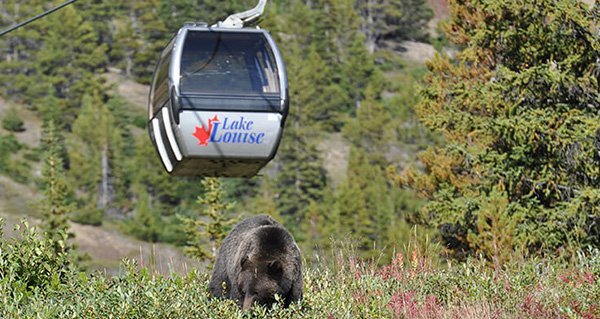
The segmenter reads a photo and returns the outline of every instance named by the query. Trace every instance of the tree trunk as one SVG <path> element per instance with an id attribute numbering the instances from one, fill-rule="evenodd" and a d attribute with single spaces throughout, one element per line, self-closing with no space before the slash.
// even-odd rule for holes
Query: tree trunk
<path id="1" fill-rule="evenodd" d="M 376 40 L 376 33 L 373 16 L 373 0 L 367 0 L 367 12 L 365 33 L 366 37 L 366 46 L 369 53 L 373 54 L 375 50 Z"/>
<path id="2" fill-rule="evenodd" d="M 101 161 L 102 168 L 101 173 L 101 186 L 99 199 L 98 206 L 99 208 L 104 209 L 108 206 L 109 200 L 109 184 L 108 180 L 109 172 L 108 148 L 105 144 L 102 150 Z"/>

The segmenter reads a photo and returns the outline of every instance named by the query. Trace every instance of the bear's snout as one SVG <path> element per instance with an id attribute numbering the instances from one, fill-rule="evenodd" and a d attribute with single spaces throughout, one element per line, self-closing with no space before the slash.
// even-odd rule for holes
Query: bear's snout
<path id="1" fill-rule="evenodd" d="M 246 295 L 244 298 L 242 309 L 245 310 L 247 310 L 251 308 L 254 302 L 254 297 L 250 295 Z"/>

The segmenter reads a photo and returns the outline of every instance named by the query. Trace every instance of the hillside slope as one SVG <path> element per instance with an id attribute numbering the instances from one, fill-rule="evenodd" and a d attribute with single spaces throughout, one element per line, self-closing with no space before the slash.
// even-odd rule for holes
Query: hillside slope
<path id="1" fill-rule="evenodd" d="M 166 274 L 174 272 L 182 274 L 187 273 L 190 268 L 199 266 L 198 262 L 185 257 L 180 250 L 171 245 L 163 244 L 153 244 L 137 240 L 122 234 L 112 225 L 97 227 L 71 223 L 70 231 L 74 234 L 74 243 L 82 253 L 86 254 L 91 258 L 86 264 L 92 269 L 96 269 L 111 273 L 117 272 L 122 258 L 135 259 L 141 264 L 155 268 L 159 273 Z M 13 227 L 25 218 L 34 225 L 40 222 L 36 207 L 42 195 L 33 186 L 16 182 L 8 177 L 0 175 L 0 216 L 4 221 L 3 230 L 6 237 L 14 235 Z M 28 110 L 23 105 L 14 105 L 0 98 L 0 118 L 12 107 L 16 108 L 17 112 L 24 122 L 25 132 L 14 133 L 18 141 L 30 148 L 35 148 L 40 144 L 42 122 L 33 112 Z M 137 83 L 120 79 L 114 79 L 118 90 L 130 104 L 144 108 L 141 104 L 145 97 L 143 97 L 146 87 Z M 39 176 L 39 167 L 32 167 L 35 176 Z M 4 134 L 9 133 L 0 128 L 0 132 Z"/>

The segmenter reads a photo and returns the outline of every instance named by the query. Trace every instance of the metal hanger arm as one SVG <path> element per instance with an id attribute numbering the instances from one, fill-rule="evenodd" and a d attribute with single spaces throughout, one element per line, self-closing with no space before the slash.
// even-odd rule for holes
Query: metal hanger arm
<path id="1" fill-rule="evenodd" d="M 219 21 L 218 23 L 212 26 L 218 27 L 233 28 L 242 28 L 245 23 L 250 23 L 258 19 L 263 14 L 264 10 L 267 0 L 259 0 L 257 6 L 249 10 L 242 12 L 233 14 L 228 17 L 223 21 Z"/>

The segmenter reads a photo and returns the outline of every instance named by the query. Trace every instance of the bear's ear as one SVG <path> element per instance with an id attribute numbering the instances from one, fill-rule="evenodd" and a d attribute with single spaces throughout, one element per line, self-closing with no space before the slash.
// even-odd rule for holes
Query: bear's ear
<path id="1" fill-rule="evenodd" d="M 248 260 L 249 259 L 248 255 L 246 255 L 243 257 L 242 258 L 240 262 L 240 267 L 242 267 L 243 268 L 245 264 Z"/>
<path id="2" fill-rule="evenodd" d="M 283 266 L 280 261 L 275 260 L 277 261 L 272 261 L 268 263 L 268 267 L 267 267 L 269 275 L 274 278 L 278 278 L 282 276 L 283 272 Z"/>

